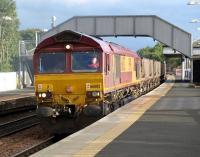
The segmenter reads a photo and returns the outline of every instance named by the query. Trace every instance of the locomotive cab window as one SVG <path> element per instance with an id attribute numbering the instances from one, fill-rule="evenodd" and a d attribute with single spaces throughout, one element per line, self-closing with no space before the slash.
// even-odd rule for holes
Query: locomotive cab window
<path id="1" fill-rule="evenodd" d="M 66 63 L 66 56 L 64 52 L 59 52 L 53 53 L 53 52 L 51 53 L 41 53 L 39 57 L 39 65 L 38 69 L 39 73 L 63 73 L 65 71 Z"/>
<path id="2" fill-rule="evenodd" d="M 71 67 L 73 72 L 95 72 L 99 71 L 100 66 L 99 53 L 94 51 L 95 52 L 91 51 L 88 51 L 90 52 L 72 52 L 71 59 L 72 65 Z"/>

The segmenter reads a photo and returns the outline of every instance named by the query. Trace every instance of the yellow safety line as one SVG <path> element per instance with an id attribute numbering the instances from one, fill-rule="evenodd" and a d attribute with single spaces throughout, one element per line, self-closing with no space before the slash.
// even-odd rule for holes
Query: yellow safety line
<path id="1" fill-rule="evenodd" d="M 90 157 L 94 156 L 99 152 L 107 145 L 110 143 L 117 137 L 127 129 L 139 119 L 150 107 L 154 104 L 165 94 L 172 88 L 173 84 L 172 85 L 166 86 L 161 95 L 160 96 L 151 98 L 152 99 L 147 99 L 145 103 L 139 105 L 135 111 L 129 116 L 127 116 L 127 119 L 122 121 L 124 123 L 120 123 L 118 124 L 107 132 L 90 143 L 81 150 L 72 156 L 75 157 Z"/>

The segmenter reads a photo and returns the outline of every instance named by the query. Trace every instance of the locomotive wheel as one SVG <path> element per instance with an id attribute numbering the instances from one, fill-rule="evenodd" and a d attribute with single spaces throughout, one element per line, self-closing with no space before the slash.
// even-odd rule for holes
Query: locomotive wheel
<path id="1" fill-rule="evenodd" d="M 122 98 L 119 102 L 120 107 L 125 105 L 125 103 L 123 99 Z"/>
<path id="2" fill-rule="evenodd" d="M 145 86 L 145 95 L 148 91 L 148 86 Z"/>
<path id="3" fill-rule="evenodd" d="M 139 89 L 137 89 L 135 93 L 135 94 L 134 98 L 138 98 L 141 94 Z"/>
<path id="4" fill-rule="evenodd" d="M 146 87 L 147 91 L 146 89 L 147 94 L 150 90 L 150 88 L 148 84 Z"/>
<path id="5" fill-rule="evenodd" d="M 113 111 L 119 108 L 120 107 L 118 102 L 114 102 L 113 104 L 112 102 L 113 110 Z"/>
<path id="6" fill-rule="evenodd" d="M 140 94 L 143 95 L 146 93 L 146 90 L 144 86 L 143 88 L 143 92 Z"/>
<path id="7" fill-rule="evenodd" d="M 108 115 L 111 111 L 112 110 L 110 104 L 106 103 L 102 103 L 101 107 L 102 105 L 102 115 L 104 116 Z"/>
<path id="8" fill-rule="evenodd" d="M 145 94 L 144 93 L 144 88 L 142 87 L 141 86 L 140 91 L 141 95 Z"/>

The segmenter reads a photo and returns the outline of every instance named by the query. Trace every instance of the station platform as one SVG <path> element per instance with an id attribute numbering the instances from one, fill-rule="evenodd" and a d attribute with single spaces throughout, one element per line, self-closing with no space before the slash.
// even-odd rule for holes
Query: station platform
<path id="1" fill-rule="evenodd" d="M 0 92 L 0 102 L 2 101 L 6 101 L 15 99 L 30 96 L 28 97 L 33 96 L 34 96 L 34 87 L 29 87 L 27 88 L 14 90 L 2 92 Z"/>
<path id="2" fill-rule="evenodd" d="M 80 131 L 75 133 L 60 141 L 46 148 L 31 156 L 32 157 L 88 157 L 92 156 L 103 157 L 180 157 L 196 157 L 200 155 L 200 88 L 192 88 L 188 83 L 180 83 L 166 82 L 161 85 L 149 93 L 131 102 L 112 113 Z"/>
<path id="3" fill-rule="evenodd" d="M 28 87 L 28 88 L 13 90 L 4 92 L 0 92 L 0 115 L 5 114 L 12 112 L 15 112 L 17 110 L 23 110 L 27 108 L 33 109 L 36 108 L 36 103 L 35 98 L 34 87 Z"/>

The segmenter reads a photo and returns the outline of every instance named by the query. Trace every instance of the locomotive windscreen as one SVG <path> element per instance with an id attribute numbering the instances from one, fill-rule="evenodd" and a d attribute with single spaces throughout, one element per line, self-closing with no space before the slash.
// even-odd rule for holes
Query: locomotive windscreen
<path id="1" fill-rule="evenodd" d="M 63 52 L 57 52 L 55 53 L 41 53 L 39 57 L 39 65 L 38 69 L 39 73 L 63 73 L 65 71 L 66 63 L 66 54 Z"/>
<path id="2" fill-rule="evenodd" d="M 99 71 L 99 53 L 95 52 L 73 52 L 72 55 L 72 71 L 75 72 L 95 72 Z"/>

